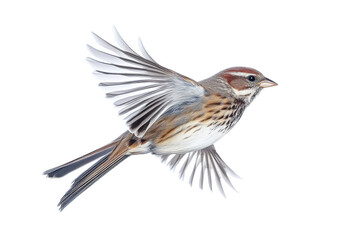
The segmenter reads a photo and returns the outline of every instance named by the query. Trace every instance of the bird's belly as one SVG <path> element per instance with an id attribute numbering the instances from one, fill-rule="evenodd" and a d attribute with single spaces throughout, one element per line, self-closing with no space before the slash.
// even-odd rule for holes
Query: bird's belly
<path id="1" fill-rule="evenodd" d="M 196 125 L 192 125 L 188 125 L 182 126 L 176 129 L 167 135 L 162 135 L 153 145 L 151 151 L 155 154 L 165 154 L 163 155 L 172 154 L 179 154 L 199 150 L 208 147 L 214 143 L 227 133 L 225 128 L 217 126 Z"/>

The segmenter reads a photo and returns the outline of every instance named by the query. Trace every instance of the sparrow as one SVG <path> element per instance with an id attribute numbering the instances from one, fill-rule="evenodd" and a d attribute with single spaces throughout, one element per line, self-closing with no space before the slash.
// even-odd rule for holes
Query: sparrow
<path id="1" fill-rule="evenodd" d="M 233 188 L 228 174 L 236 174 L 225 163 L 215 149 L 214 143 L 228 133 L 240 119 L 245 110 L 263 88 L 272 87 L 278 85 L 255 69 L 246 67 L 234 67 L 226 69 L 204 80 L 198 82 L 159 64 L 149 55 L 140 40 L 140 48 L 142 56 L 132 50 L 122 38 L 116 29 L 114 29 L 117 45 L 111 44 L 93 33 L 96 42 L 105 49 L 100 50 L 88 45 L 88 49 L 95 58 L 86 58 L 95 69 L 94 73 L 104 80 L 98 85 L 108 89 L 106 96 L 114 99 L 114 105 L 119 109 L 119 113 L 126 122 L 128 130 L 112 142 L 74 160 L 43 172 L 50 178 L 61 177 L 88 163 L 98 161 L 74 180 L 71 187 L 60 200 L 58 205 L 60 212 L 78 196 L 108 172 L 127 158 L 133 155 L 150 153 L 161 157 L 173 170 L 182 162 L 179 172 L 182 179 L 187 169 L 192 165 L 192 170 L 188 180 L 192 184 L 195 174 L 199 175 L 199 185 L 202 189 L 205 174 L 211 191 L 213 178 L 223 195 L 222 181 L 226 182 Z"/>

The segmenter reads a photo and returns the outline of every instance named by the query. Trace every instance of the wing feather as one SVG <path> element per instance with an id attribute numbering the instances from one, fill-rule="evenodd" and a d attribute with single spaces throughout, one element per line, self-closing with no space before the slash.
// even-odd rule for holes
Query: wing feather
<path id="1" fill-rule="evenodd" d="M 156 62 L 150 55 L 146 50 L 140 38 L 139 39 L 139 43 L 140 49 L 142 53 L 143 56 L 147 59 L 151 61 L 156 63 Z"/>
<path id="2" fill-rule="evenodd" d="M 98 85 L 112 89 L 105 95 L 110 98 L 114 98 L 114 105 L 120 108 L 119 114 L 125 119 L 130 131 L 138 137 L 142 137 L 158 118 L 168 110 L 184 103 L 191 104 L 201 101 L 204 95 L 204 89 L 196 82 L 184 76 L 162 66 L 155 62 L 140 42 L 140 48 L 144 57 L 141 56 L 131 49 L 115 29 L 115 37 L 118 46 L 113 45 L 103 39 L 94 33 L 95 41 L 102 47 L 111 53 L 88 46 L 89 52 L 97 59 L 91 58 L 87 59 L 95 70 L 95 74 L 103 80 L 105 80 Z"/>
<path id="3" fill-rule="evenodd" d="M 236 191 L 228 176 L 229 172 L 232 176 L 238 177 L 235 172 L 228 167 L 216 151 L 213 145 L 209 146 L 209 147 L 196 151 L 191 152 L 184 154 L 166 155 L 162 156 L 163 162 L 167 162 L 167 165 L 169 165 L 170 169 L 174 170 L 181 160 L 186 159 L 183 164 L 179 172 L 180 179 L 184 179 L 186 170 L 192 165 L 192 170 L 189 177 L 189 182 L 191 186 L 197 174 L 199 178 L 199 186 L 202 190 L 205 176 L 207 176 L 210 190 L 212 190 L 212 181 L 214 178 L 220 192 L 225 196 L 224 187 L 223 189 L 222 180 L 224 181 L 232 188 Z M 200 172 L 196 170 L 200 168 Z"/>

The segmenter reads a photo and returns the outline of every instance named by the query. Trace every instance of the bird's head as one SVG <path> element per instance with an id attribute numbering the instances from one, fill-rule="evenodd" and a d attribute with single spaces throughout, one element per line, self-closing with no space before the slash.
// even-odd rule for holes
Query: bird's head
<path id="1" fill-rule="evenodd" d="M 235 67 L 226 69 L 219 73 L 220 78 L 227 84 L 229 85 L 233 92 L 236 97 L 242 98 L 250 102 L 256 95 L 261 89 L 274 86 L 278 85 L 273 81 L 267 78 L 261 73 L 255 69 L 244 67 Z"/>

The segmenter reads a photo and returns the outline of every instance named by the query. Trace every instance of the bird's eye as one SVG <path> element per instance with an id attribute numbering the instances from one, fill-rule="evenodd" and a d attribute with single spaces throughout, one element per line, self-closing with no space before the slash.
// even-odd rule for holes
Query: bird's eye
<path id="1" fill-rule="evenodd" d="M 247 77 L 248 80 L 252 82 L 255 81 L 256 77 L 255 79 L 255 76 L 251 75 Z"/>

